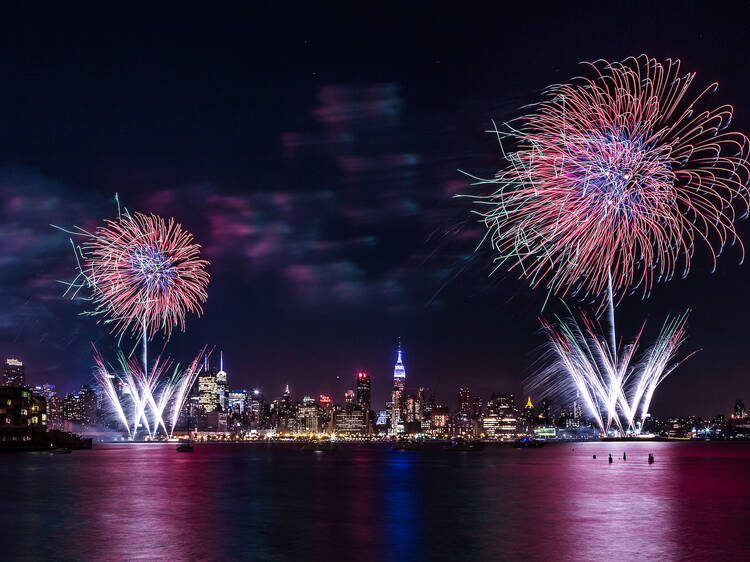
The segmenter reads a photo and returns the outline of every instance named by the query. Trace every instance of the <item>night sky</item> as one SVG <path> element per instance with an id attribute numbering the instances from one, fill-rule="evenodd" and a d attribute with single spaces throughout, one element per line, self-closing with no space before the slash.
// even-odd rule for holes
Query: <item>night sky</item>
<path id="1" fill-rule="evenodd" d="M 685 70 L 697 70 L 697 87 L 721 82 L 710 103 L 735 105 L 734 128 L 750 132 L 750 84 L 747 71 L 748 6 L 702 9 L 673 4 L 625 2 L 566 11 L 567 4 L 496 7 L 495 12 L 457 3 L 444 12 L 433 4 L 407 12 L 397 5 L 356 12 L 304 10 L 288 5 L 279 13 L 227 8 L 149 7 L 139 12 L 102 5 L 70 9 L 37 7 L 20 14 L 4 10 L 0 50 L 0 356 L 21 355 L 31 384 L 50 382 L 66 393 L 91 380 L 91 341 L 110 354 L 116 342 L 90 318 L 78 316 L 84 304 L 63 299 L 60 281 L 72 278 L 74 261 L 69 238 L 49 225 L 93 227 L 116 214 L 115 192 L 127 208 L 173 216 L 194 233 L 210 263 L 212 279 L 204 317 L 189 317 L 187 333 L 175 333 L 166 351 L 183 362 L 205 344 L 223 349 L 231 387 L 259 387 L 272 399 L 289 383 L 294 396 L 333 393 L 340 402 L 359 368 L 371 372 L 375 407 L 381 407 L 390 389 L 396 339 L 404 341 L 408 387 L 426 386 L 451 405 L 461 383 L 484 396 L 495 390 L 522 393 L 524 379 L 533 372 L 544 341 L 537 321 L 546 294 L 505 273 L 489 276 L 491 255 L 474 249 L 482 234 L 465 204 L 451 196 L 473 190 L 459 169 L 489 178 L 501 164 L 490 121 L 511 119 L 547 85 L 577 75 L 579 61 L 641 54 L 682 59 Z M 627 296 L 617 311 L 619 333 L 633 335 L 647 318 L 647 338 L 652 338 L 667 314 L 693 309 L 686 351 L 700 350 L 662 385 L 651 408 L 657 415 L 727 413 L 738 396 L 750 399 L 750 376 L 747 365 L 749 265 L 740 265 L 740 250 L 729 248 L 712 275 L 706 251 L 700 250 L 689 278 L 658 286 L 648 301 Z M 739 232 L 750 243 L 750 229 L 745 221 Z"/>

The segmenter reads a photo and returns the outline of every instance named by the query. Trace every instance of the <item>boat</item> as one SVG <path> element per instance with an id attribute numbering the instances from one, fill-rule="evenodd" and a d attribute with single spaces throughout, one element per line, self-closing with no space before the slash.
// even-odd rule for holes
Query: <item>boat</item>
<path id="1" fill-rule="evenodd" d="M 50 453 L 51 454 L 71 454 L 72 450 L 66 447 L 57 447 L 53 449 L 52 449 Z"/>
<path id="2" fill-rule="evenodd" d="M 423 444 L 419 441 L 410 439 L 402 439 L 404 440 L 399 440 L 392 444 L 392 450 L 418 450 L 423 448 Z"/>
<path id="3" fill-rule="evenodd" d="M 321 452 L 337 451 L 339 448 L 339 444 L 335 442 L 331 441 L 312 441 L 305 444 L 301 449 L 303 451 L 323 451 Z"/>
<path id="4" fill-rule="evenodd" d="M 479 441 L 472 441 L 461 438 L 453 438 L 448 445 L 444 447 L 444 451 L 455 452 L 479 452 L 483 450 L 484 444 Z"/>
<path id="5" fill-rule="evenodd" d="M 544 442 L 531 439 L 524 437 L 524 438 L 517 440 L 513 445 L 514 448 L 539 448 L 544 446 Z"/>

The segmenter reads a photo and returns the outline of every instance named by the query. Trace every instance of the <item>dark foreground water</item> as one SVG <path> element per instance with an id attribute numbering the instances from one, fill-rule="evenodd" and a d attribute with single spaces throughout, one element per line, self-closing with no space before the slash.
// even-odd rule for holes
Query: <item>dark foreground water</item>
<path id="1" fill-rule="evenodd" d="M 91 451 L 74 451 L 70 456 L 29 453 L 0 455 L 0 551 L 4 560 L 69 559 L 100 560 L 143 559 L 196 560 L 200 559 L 305 560 L 460 560 L 545 559 L 568 560 L 715 560 L 748 559 L 750 546 L 750 445 L 735 443 L 581 443 L 552 445 L 536 450 L 489 447 L 480 453 L 447 453 L 437 447 L 418 451 L 394 451 L 383 445 L 367 448 L 350 445 L 337 452 L 303 452 L 290 445 L 198 445 L 193 454 L 177 454 L 173 445 L 100 445 Z M 657 462 L 648 466 L 647 453 L 653 451 Z M 606 460 L 610 451 L 616 459 L 611 466 Z"/>

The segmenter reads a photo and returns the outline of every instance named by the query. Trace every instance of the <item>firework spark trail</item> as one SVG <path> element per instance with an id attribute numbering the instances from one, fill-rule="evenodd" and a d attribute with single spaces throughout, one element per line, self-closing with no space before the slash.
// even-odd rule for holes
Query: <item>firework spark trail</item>
<path id="1" fill-rule="evenodd" d="M 205 346 L 195 358 L 188 369 L 184 373 L 180 382 L 177 388 L 177 392 L 175 396 L 171 418 L 171 430 L 169 434 L 171 438 L 175 428 L 180 414 L 188 397 L 188 393 L 193 386 L 200 370 L 199 366 L 202 358 L 206 351 Z"/>
<path id="2" fill-rule="evenodd" d="M 589 413 L 595 420 L 603 434 L 608 434 L 614 424 L 620 434 L 640 431 L 648 411 L 654 392 L 659 385 L 681 362 L 674 362 L 677 352 L 686 339 L 687 312 L 683 315 L 666 320 L 654 345 L 643 354 L 637 363 L 634 359 L 643 331 L 643 326 L 633 342 L 624 348 L 617 363 L 612 362 L 612 353 L 606 341 L 598 335 L 602 332 L 595 322 L 583 315 L 580 323 L 573 317 L 567 320 L 558 319 L 556 325 L 542 319 L 543 326 L 549 337 L 550 350 L 554 357 L 552 364 L 534 377 L 531 386 L 548 388 L 560 396 L 570 395 L 574 390 L 582 397 Z M 640 428 L 634 423 L 639 412 Z"/>
<path id="3" fill-rule="evenodd" d="M 727 105 L 703 111 L 698 109 L 716 83 L 694 96 L 689 96 L 695 73 L 680 74 L 680 61 L 661 62 L 643 55 L 612 63 L 601 60 L 585 64 L 590 75 L 548 88 L 546 100 L 532 106 L 528 113 L 494 134 L 515 141 L 515 152 L 503 152 L 508 165 L 492 179 L 477 181 L 497 189 L 489 195 L 471 196 L 481 208 L 478 212 L 500 265 L 507 263 L 534 287 L 544 284 L 552 294 L 602 297 L 609 292 L 620 299 L 626 292 L 639 289 L 646 298 L 656 282 L 670 280 L 677 272 L 687 276 L 697 243 L 707 246 L 714 265 L 724 246 L 737 243 L 744 258 L 744 249 L 733 224 L 738 214 L 746 215 L 750 201 L 747 188 L 749 140 L 741 133 L 728 131 L 733 109 Z"/>
<path id="4" fill-rule="evenodd" d="M 132 437 L 127 417 L 125 414 L 113 383 L 114 375 L 110 374 L 100 353 L 94 347 L 94 356 L 96 367 L 94 372 L 97 380 L 104 391 L 119 420 L 127 430 L 129 437 Z"/>
<path id="5" fill-rule="evenodd" d="M 95 359 L 97 363 L 96 375 L 106 395 L 111 408 L 127 431 L 130 439 L 135 439 L 141 424 L 147 436 L 153 439 L 158 435 L 160 427 L 165 436 L 171 437 L 175 429 L 182 409 L 200 371 L 200 363 L 205 351 L 205 347 L 191 363 L 188 369 L 182 371 L 178 365 L 172 366 L 171 360 L 157 357 L 148 375 L 144 374 L 139 363 L 133 359 L 128 359 L 121 351 L 118 356 L 120 369 L 114 370 L 107 368 L 101 355 L 95 351 Z M 122 382 L 127 391 L 121 399 L 115 389 L 113 381 L 118 379 Z"/>

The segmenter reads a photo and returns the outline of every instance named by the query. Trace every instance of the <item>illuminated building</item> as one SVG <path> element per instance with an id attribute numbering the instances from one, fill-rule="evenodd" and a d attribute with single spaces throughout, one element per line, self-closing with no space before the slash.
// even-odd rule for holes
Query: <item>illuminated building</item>
<path id="1" fill-rule="evenodd" d="M 355 398 L 355 394 L 354 390 L 350 390 L 352 389 L 346 391 L 345 396 L 345 404 L 347 407 L 351 407 L 355 405 L 356 401 Z"/>
<path id="2" fill-rule="evenodd" d="M 38 385 L 33 388 L 33 393 L 39 396 L 44 397 L 47 402 L 54 396 L 56 396 L 55 385 L 46 384 L 42 385 Z"/>
<path id="3" fill-rule="evenodd" d="M 369 411 L 371 408 L 371 380 L 367 372 L 363 371 L 357 372 L 357 404 L 365 411 Z"/>
<path id="4" fill-rule="evenodd" d="M 248 390 L 234 390 L 229 392 L 229 399 L 230 411 L 234 414 L 242 414 L 246 412 L 248 401 Z"/>
<path id="5" fill-rule="evenodd" d="M 319 433 L 321 430 L 321 421 L 320 410 L 314 400 L 311 402 L 303 402 L 297 410 L 297 430 L 299 431 L 311 433 Z"/>
<path id="6" fill-rule="evenodd" d="M 223 368 L 223 350 L 220 353 L 220 365 L 219 370 L 216 374 L 216 389 L 218 406 L 221 411 L 226 412 L 231 410 L 229 398 L 229 391 L 227 383 L 227 374 Z"/>
<path id="7" fill-rule="evenodd" d="M 415 417 L 416 421 L 422 422 L 425 418 L 425 410 L 424 391 L 424 387 L 419 387 L 417 394 L 415 405 Z"/>
<path id="8" fill-rule="evenodd" d="M 319 395 L 321 426 L 323 430 L 332 433 L 335 429 L 333 401 L 330 395 Z"/>
<path id="9" fill-rule="evenodd" d="M 97 422 L 97 415 L 98 397 L 92 388 L 88 385 L 83 385 L 80 390 L 78 396 L 79 407 L 78 411 L 81 417 L 76 421 L 86 428 L 91 428 L 95 426 Z"/>
<path id="10" fill-rule="evenodd" d="M 462 417 L 468 419 L 471 417 L 471 396 L 469 387 L 460 387 L 458 395 L 458 410 L 457 414 Z"/>
<path id="11" fill-rule="evenodd" d="M 489 438 L 507 441 L 516 439 L 518 435 L 518 416 L 514 396 L 511 394 L 497 394 L 493 393 L 490 398 L 487 404 L 487 412 L 482 421 L 482 426 L 484 434 Z"/>
<path id="12" fill-rule="evenodd" d="M 378 433 L 385 433 L 388 427 L 389 423 L 389 410 L 382 410 L 378 412 L 376 420 L 376 429 Z"/>
<path id="13" fill-rule="evenodd" d="M 8 386 L 21 387 L 25 386 L 25 372 L 23 363 L 17 358 L 7 357 L 3 365 L 2 378 L 0 382 L 2 386 Z"/>
<path id="14" fill-rule="evenodd" d="M 394 382 L 391 399 L 391 434 L 396 434 L 403 430 L 404 414 L 404 400 L 406 371 L 403 363 L 402 350 L 399 342 L 397 353 L 397 360 L 394 369 Z"/>
<path id="15" fill-rule="evenodd" d="M 263 426 L 262 421 L 263 399 L 262 395 L 259 389 L 254 389 L 251 396 L 249 398 L 250 416 L 251 422 L 257 430 Z"/>
<path id="16" fill-rule="evenodd" d="M 344 409 L 336 412 L 335 419 L 335 429 L 336 433 L 345 434 L 364 434 L 366 429 L 364 412 L 357 407 L 349 409 Z"/>
<path id="17" fill-rule="evenodd" d="M 47 402 L 47 414 L 48 430 L 58 430 L 62 431 L 64 427 L 63 410 L 63 403 L 61 398 L 53 394 Z"/>
<path id="18" fill-rule="evenodd" d="M 440 434 L 446 433 L 450 417 L 448 407 L 435 405 L 432 409 L 430 414 L 431 424 L 431 431 Z"/>
<path id="19" fill-rule="evenodd" d="M 199 404 L 203 411 L 207 413 L 214 412 L 219 406 L 218 394 L 217 375 L 216 371 L 210 368 L 207 355 L 204 359 L 204 366 L 202 371 L 198 378 L 198 384 Z"/>
<path id="20" fill-rule="evenodd" d="M 46 401 L 43 397 L 34 395 L 27 389 L 20 387 L 2 387 L 0 391 L 0 446 L 4 443 L 27 443 L 40 441 L 47 427 Z"/>
<path id="21" fill-rule="evenodd" d="M 405 406 L 405 419 L 406 423 L 411 423 L 415 422 L 416 418 L 415 414 L 416 406 L 416 399 L 413 395 L 409 395 L 406 399 Z"/>

